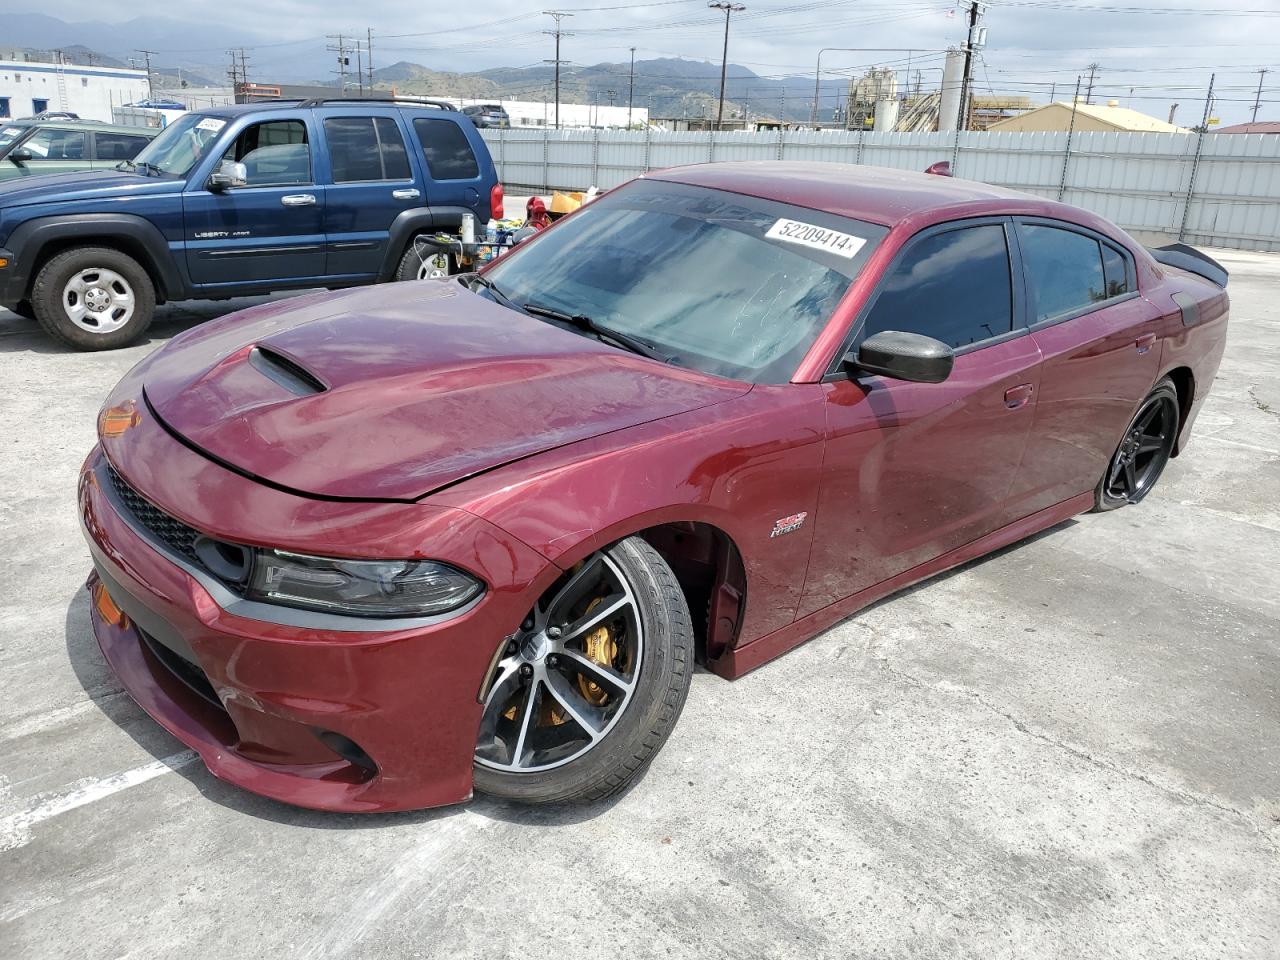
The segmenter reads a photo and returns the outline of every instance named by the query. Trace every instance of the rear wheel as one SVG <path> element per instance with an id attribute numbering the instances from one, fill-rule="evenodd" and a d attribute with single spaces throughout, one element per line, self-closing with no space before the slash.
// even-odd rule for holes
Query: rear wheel
<path id="1" fill-rule="evenodd" d="M 1166 378 L 1158 382 L 1142 403 L 1127 429 L 1095 491 L 1095 511 L 1107 511 L 1127 504 L 1140 502 L 1153 488 L 1169 461 L 1178 432 L 1180 417 L 1177 391 L 1172 382 Z"/>
<path id="2" fill-rule="evenodd" d="M 59 253 L 46 262 L 36 276 L 31 298 L 36 319 L 50 335 L 78 349 L 91 351 L 119 348 L 135 342 L 150 324 L 155 305 L 155 291 L 150 277 L 137 261 L 121 251 L 99 247 L 80 247 Z"/>
<path id="3" fill-rule="evenodd" d="M 446 278 L 454 272 L 451 255 L 425 243 L 414 240 L 406 250 L 397 269 L 396 279 L 400 281 Z"/>
<path id="4" fill-rule="evenodd" d="M 487 794 L 528 802 L 595 801 L 618 791 L 641 771 L 665 742 L 687 698 L 693 663 L 694 644 L 688 607 L 669 565 L 644 541 L 633 536 L 593 555 L 560 580 L 539 601 L 507 643 L 487 692 L 475 756 L 475 786 Z"/>

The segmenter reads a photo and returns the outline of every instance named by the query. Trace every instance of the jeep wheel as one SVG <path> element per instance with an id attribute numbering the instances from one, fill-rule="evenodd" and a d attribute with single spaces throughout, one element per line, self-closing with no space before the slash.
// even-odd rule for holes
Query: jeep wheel
<path id="1" fill-rule="evenodd" d="M 150 324 L 155 306 L 154 286 L 146 271 L 131 257 L 117 250 L 98 247 L 82 247 L 64 251 L 48 260 L 37 274 L 31 297 L 36 319 L 49 334 L 77 349 L 89 351 L 119 348 L 135 342 Z"/>
<path id="2" fill-rule="evenodd" d="M 420 280 L 434 278 L 446 278 L 453 272 L 453 260 L 451 255 L 425 243 L 419 243 L 415 240 L 408 247 L 403 255 L 396 274 L 396 279 L 401 281 Z"/>

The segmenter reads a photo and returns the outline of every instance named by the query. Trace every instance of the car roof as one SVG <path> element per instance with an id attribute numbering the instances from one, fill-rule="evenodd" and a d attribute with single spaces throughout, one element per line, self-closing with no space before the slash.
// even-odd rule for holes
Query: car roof
<path id="1" fill-rule="evenodd" d="M 16 126 L 50 128 L 77 131 L 89 130 L 97 132 L 104 132 L 154 136 L 160 132 L 158 128 L 152 128 L 114 124 L 93 120 L 46 120 L 25 118 L 17 120 L 0 120 L 0 126 Z"/>
<path id="2" fill-rule="evenodd" d="M 316 107 L 302 107 L 306 99 L 277 99 L 241 104 L 230 104 L 191 111 L 202 116 L 229 118 L 237 117 L 249 113 L 284 110 L 311 109 Z M 358 109 L 395 109 L 431 111 L 434 115 L 449 116 L 457 116 L 459 112 L 442 110 L 427 104 L 417 104 L 411 101 L 398 101 L 370 99 L 366 100 L 352 99 L 337 99 L 318 105 L 331 108 L 338 107 Z"/>
<path id="3" fill-rule="evenodd" d="M 989 205 L 993 211 L 1016 206 L 1042 210 L 1048 201 L 1032 195 L 982 183 L 928 174 L 859 165 L 817 162 L 765 161 L 731 161 L 672 168 L 651 173 L 647 177 L 703 186 L 783 202 L 891 227 L 914 214 L 959 206 Z"/>

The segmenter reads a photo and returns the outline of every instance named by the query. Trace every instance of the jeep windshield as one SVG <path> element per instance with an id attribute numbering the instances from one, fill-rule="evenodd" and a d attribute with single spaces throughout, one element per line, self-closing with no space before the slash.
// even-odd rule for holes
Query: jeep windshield
<path id="1" fill-rule="evenodd" d="M 763 383 L 787 382 L 887 229 L 881 226 L 792 205 L 698 186 L 641 179 L 593 201 L 567 221 L 501 259 L 484 272 L 480 294 L 582 333 L 609 342 L 610 331 L 627 337 L 674 364 L 725 377 Z"/>
<path id="2" fill-rule="evenodd" d="M 131 161 L 124 161 L 123 166 L 148 175 L 175 178 L 185 177 L 205 153 L 227 123 L 225 119 L 189 113 L 179 118 L 168 126 Z"/>

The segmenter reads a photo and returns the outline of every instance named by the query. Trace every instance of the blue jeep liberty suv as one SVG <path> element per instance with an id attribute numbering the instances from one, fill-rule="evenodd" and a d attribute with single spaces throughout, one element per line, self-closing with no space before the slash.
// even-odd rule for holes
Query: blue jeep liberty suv
<path id="1" fill-rule="evenodd" d="M 112 349 L 136 341 L 149 325 L 156 303 L 194 299 L 217 299 L 310 287 L 335 288 L 428 276 L 441 266 L 415 236 L 456 231 L 467 213 L 481 223 L 502 216 L 502 190 L 491 156 L 471 120 L 443 101 L 332 98 L 252 103 L 187 113 L 168 126 L 139 154 L 116 169 L 31 178 L 0 185 L 0 304 L 39 322 L 48 333 L 79 350 Z"/>

